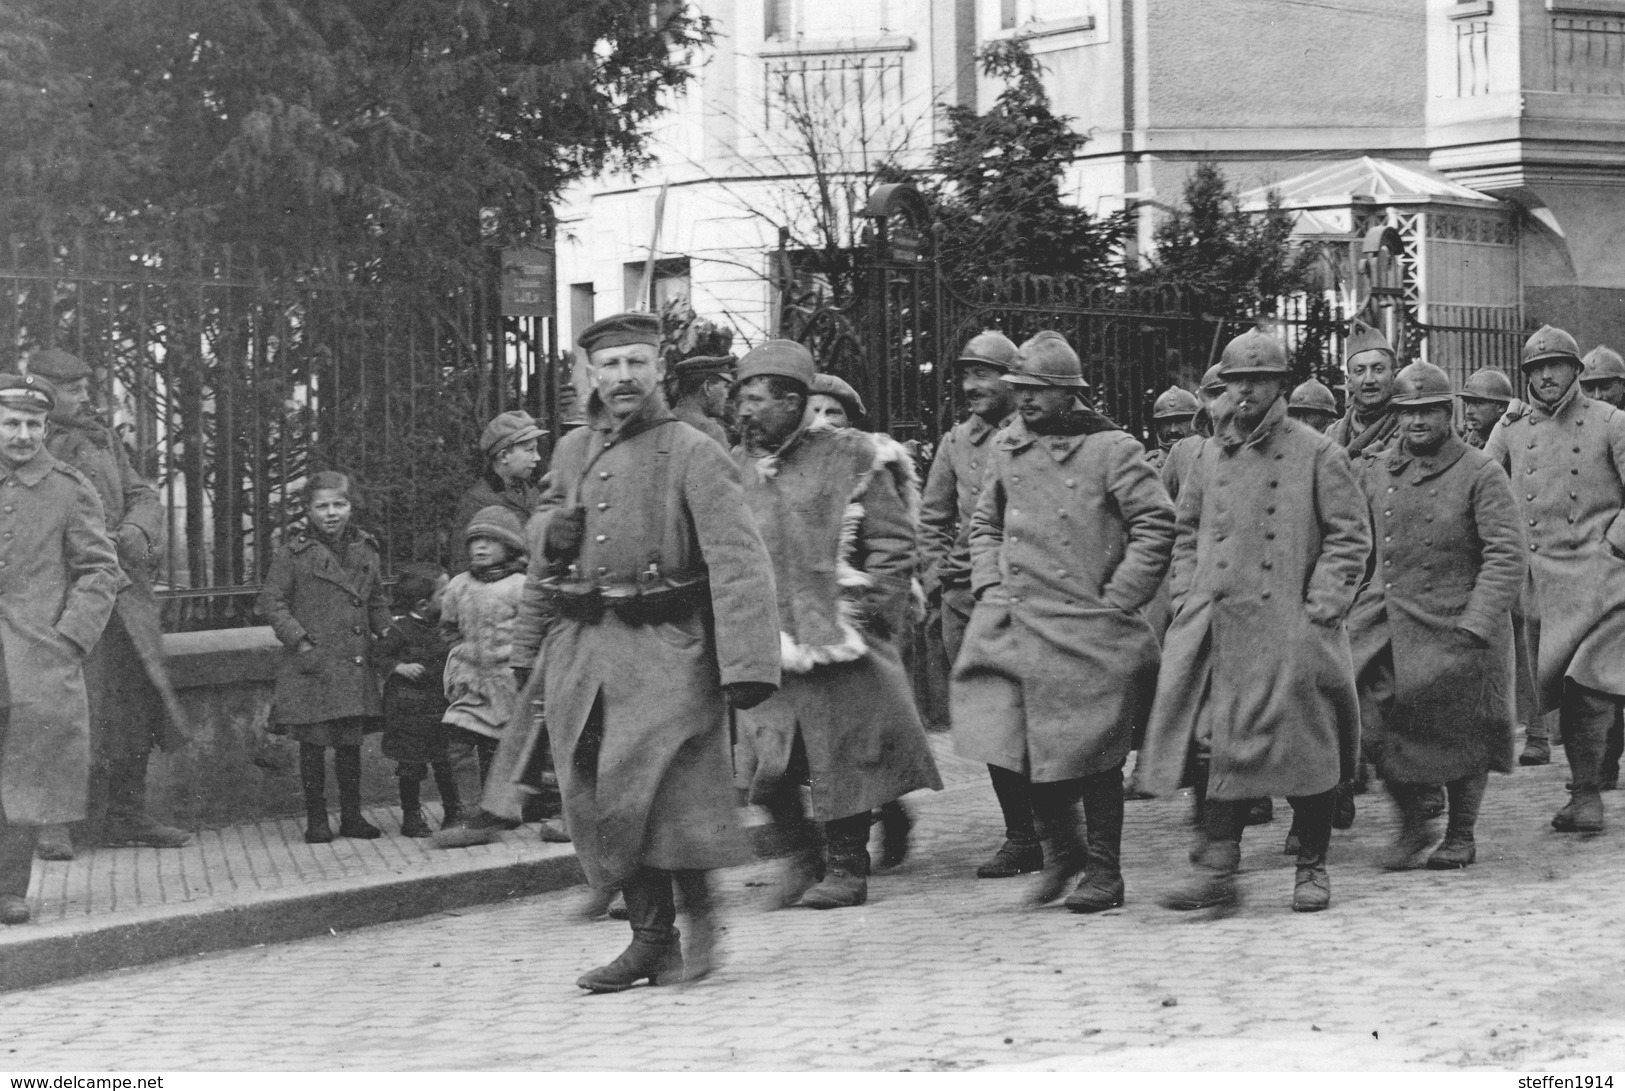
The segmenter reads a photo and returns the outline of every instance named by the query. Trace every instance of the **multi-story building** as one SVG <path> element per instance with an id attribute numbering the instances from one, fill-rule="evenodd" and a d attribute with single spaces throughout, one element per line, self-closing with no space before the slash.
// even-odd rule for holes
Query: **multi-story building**
<path id="1" fill-rule="evenodd" d="M 637 178 L 606 178 L 575 191 L 560 212 L 561 331 L 570 337 L 596 315 L 639 303 L 662 187 L 666 196 L 650 291 L 654 302 L 684 294 L 700 313 L 733 321 L 748 342 L 772 334 L 779 225 L 791 222 L 799 245 L 821 216 L 834 244 L 853 235 L 852 204 L 865 172 L 884 159 L 919 165 L 940 131 L 939 103 L 985 104 L 995 90 L 976 72 L 975 50 L 1000 36 L 1022 35 L 1043 63 L 1054 104 L 1091 138 L 1068 174 L 1068 193 L 1090 210 L 1139 205 L 1142 251 L 1195 163 L 1212 159 L 1255 201 L 1277 187 L 1311 239 L 1356 235 L 1381 220 L 1404 235 L 1408 291 L 1430 321 L 1485 307 L 1571 328 L 1584 345 L 1625 340 L 1625 0 L 701 0 L 721 34 L 710 61 L 657 134 L 658 165 Z"/>

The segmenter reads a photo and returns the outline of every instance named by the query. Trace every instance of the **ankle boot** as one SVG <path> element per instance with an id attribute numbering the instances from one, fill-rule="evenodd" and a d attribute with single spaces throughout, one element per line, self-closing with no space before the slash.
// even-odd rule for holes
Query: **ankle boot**
<path id="1" fill-rule="evenodd" d="M 339 790 L 341 819 L 338 834 L 343 837 L 363 839 L 375 839 L 382 836 L 382 831 L 364 818 L 361 809 L 361 766 L 359 746 L 335 746 L 335 772 Z"/>
<path id="2" fill-rule="evenodd" d="M 402 808 L 401 835 L 410 838 L 425 838 L 430 836 L 431 832 L 421 808 L 421 783 L 416 777 L 402 776 L 397 779 Z"/>
<path id="3" fill-rule="evenodd" d="M 440 829 L 444 830 L 455 825 L 465 817 L 465 812 L 460 799 L 460 792 L 452 765 L 448 762 L 431 762 L 431 770 L 442 804 L 443 811 Z"/>
<path id="4" fill-rule="evenodd" d="M 645 978 L 653 985 L 677 984 L 683 979 L 684 965 L 679 932 L 674 926 L 675 914 L 671 873 L 656 869 L 641 868 L 624 883 L 623 890 L 633 935 L 630 945 L 615 959 L 582 975 L 577 982 L 578 987 L 596 993 L 626 991 Z"/>
<path id="5" fill-rule="evenodd" d="M 1424 807 L 1426 787 L 1388 781 L 1387 786 L 1400 817 L 1400 828 L 1381 858 L 1381 868 L 1391 871 L 1408 870 L 1420 865 L 1420 857 L 1434 842 L 1434 832 Z"/>
<path id="6" fill-rule="evenodd" d="M 1034 784 L 1032 794 L 1035 822 L 1045 846 L 1046 867 L 1027 895 L 1027 904 L 1036 907 L 1052 902 L 1066 894 L 1069 886 L 1085 870 L 1087 854 L 1079 829 L 1078 801 L 1082 780 Z"/>
<path id="7" fill-rule="evenodd" d="M 708 872 L 701 870 L 677 870 L 672 874 L 687 922 L 688 939 L 683 952 L 683 981 L 688 982 L 703 979 L 720 965 L 717 941 L 719 930 L 714 897 Z"/>
<path id="8" fill-rule="evenodd" d="M 771 905 L 778 908 L 787 908 L 799 904 L 803 895 L 825 876 L 824 828 L 805 816 L 798 788 L 782 787 L 762 802 L 770 818 L 764 856 L 786 859 Z"/>
<path id="9" fill-rule="evenodd" d="M 1586 716 L 1563 722 L 1564 741 L 1571 772 L 1571 799 L 1552 819 L 1551 826 L 1560 832 L 1600 832 L 1604 827 L 1603 805 L 1599 787 L 1599 774 L 1607 743 L 1607 736 L 1613 721 L 1611 716 L 1605 723 L 1595 723 L 1595 717 Z"/>
<path id="10" fill-rule="evenodd" d="M 875 866 L 876 870 L 888 870 L 900 866 L 908 855 L 910 835 L 914 824 L 912 817 L 901 800 L 894 800 L 878 808 L 878 820 L 881 827 L 881 858 Z"/>
<path id="11" fill-rule="evenodd" d="M 1193 807 L 1190 820 L 1196 831 L 1188 852 L 1188 861 L 1195 865 L 1199 860 L 1207 840 L 1206 826 L 1207 812 L 1207 793 L 1210 765 L 1206 758 L 1193 759 L 1189 767 L 1193 801 Z"/>
<path id="12" fill-rule="evenodd" d="M 1125 889 L 1120 867 L 1120 849 L 1124 810 L 1124 793 L 1119 769 L 1084 778 L 1081 800 L 1085 818 L 1085 876 L 1065 902 L 1066 909 L 1081 913 L 1095 913 L 1121 906 L 1124 901 Z"/>
<path id="13" fill-rule="evenodd" d="M 1334 789 L 1316 796 L 1292 798 L 1291 802 L 1300 819 L 1300 851 L 1298 855 L 1291 908 L 1296 912 L 1318 912 L 1329 908 L 1331 901 L 1330 881 L 1325 865 L 1331 837 L 1338 790 Z"/>
<path id="14" fill-rule="evenodd" d="M 305 803 L 307 824 L 304 839 L 308 843 L 330 843 L 333 839 L 326 806 L 325 791 L 326 770 L 325 748 L 314 744 L 300 743 L 300 774 Z"/>
<path id="15" fill-rule="evenodd" d="M 1240 900 L 1235 878 L 1240 856 L 1240 846 L 1237 842 L 1208 840 L 1203 843 L 1193 874 L 1181 884 L 1162 893 L 1158 899 L 1160 905 L 1170 910 L 1191 911 L 1206 909 L 1229 910 L 1237 906 Z"/>
<path id="16" fill-rule="evenodd" d="M 867 897 L 867 880 L 870 870 L 870 859 L 867 849 L 868 817 L 866 813 L 826 823 L 826 829 L 829 842 L 828 865 L 824 878 L 801 898 L 799 904 L 807 908 L 822 909 L 850 908 L 865 904 Z"/>
<path id="17" fill-rule="evenodd" d="M 990 764 L 988 770 L 1005 825 L 1005 841 L 997 851 L 976 869 L 977 878 L 1007 878 L 1044 869 L 1043 849 L 1034 824 L 1031 797 L 1031 786 L 1024 775 Z"/>
<path id="18" fill-rule="evenodd" d="M 1464 868 L 1472 864 L 1476 857 L 1474 830 L 1479 809 L 1487 783 L 1487 772 L 1453 781 L 1447 786 L 1449 817 L 1444 841 L 1427 860 L 1427 867 L 1432 870 L 1452 870 Z"/>

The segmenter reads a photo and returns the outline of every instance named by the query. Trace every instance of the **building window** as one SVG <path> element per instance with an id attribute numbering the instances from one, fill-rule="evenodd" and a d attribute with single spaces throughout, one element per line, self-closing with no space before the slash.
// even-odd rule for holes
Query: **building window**
<path id="1" fill-rule="evenodd" d="M 624 305 L 626 310 L 649 310 L 657 313 L 669 306 L 679 309 L 686 308 L 691 295 L 690 260 L 685 257 L 656 259 L 647 295 L 643 291 L 643 280 L 647 265 L 643 261 L 626 263 L 624 267 Z"/>
<path id="2" fill-rule="evenodd" d="M 595 321 L 594 286 L 591 282 L 571 284 L 570 289 L 570 315 L 572 335 L 572 341 L 578 341 L 581 334 Z"/>
<path id="3" fill-rule="evenodd" d="M 1000 0 L 1000 28 L 1006 30 L 1015 29 L 1018 19 L 1017 0 Z"/>
<path id="4" fill-rule="evenodd" d="M 789 8 L 790 0 L 764 0 L 764 39 L 771 40 L 788 37 L 791 33 Z"/>

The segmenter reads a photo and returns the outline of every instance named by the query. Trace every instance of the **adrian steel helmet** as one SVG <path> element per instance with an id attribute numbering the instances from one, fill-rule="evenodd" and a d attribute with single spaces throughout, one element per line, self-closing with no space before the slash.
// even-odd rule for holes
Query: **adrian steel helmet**
<path id="1" fill-rule="evenodd" d="M 1220 365 L 1215 364 L 1206 371 L 1201 379 L 1200 386 L 1201 391 L 1211 397 L 1223 392 L 1225 388 L 1225 381 L 1220 376 Z"/>
<path id="2" fill-rule="evenodd" d="M 1014 342 L 1000 332 L 993 330 L 986 330 L 969 339 L 961 351 L 955 363 L 965 365 L 985 365 L 1007 372 L 1013 368 L 1018 350 Z"/>
<path id="3" fill-rule="evenodd" d="M 1192 417 L 1198 412 L 1200 406 L 1196 396 L 1179 386 L 1171 386 L 1168 390 L 1159 395 L 1153 404 L 1153 419 Z"/>
<path id="4" fill-rule="evenodd" d="M 1335 416 L 1337 412 L 1335 397 L 1331 389 L 1312 377 L 1294 389 L 1289 398 L 1288 406 L 1289 410 L 1320 412 Z"/>
<path id="5" fill-rule="evenodd" d="M 1500 369 L 1487 367 L 1477 371 L 1468 378 L 1460 395 L 1464 398 L 1470 398 L 1503 403 L 1509 403 L 1514 400 L 1515 394 L 1511 381 Z"/>
<path id="6" fill-rule="evenodd" d="M 1245 374 L 1288 375 L 1290 368 L 1285 348 L 1274 338 L 1256 329 L 1242 334 L 1230 341 L 1225 348 L 1219 364 L 1219 375 L 1224 378 Z"/>
<path id="7" fill-rule="evenodd" d="M 1091 386 L 1083 377 L 1080 357 L 1057 331 L 1044 330 L 1025 341 L 1019 348 L 1014 368 L 1005 378 L 1006 382 L 1017 385 L 1069 387 L 1087 390 Z"/>
<path id="8" fill-rule="evenodd" d="M 1625 358 L 1607 346 L 1597 346 L 1583 358 L 1584 369 L 1579 377 L 1581 383 L 1616 379 L 1625 379 Z"/>
<path id="9" fill-rule="evenodd" d="M 1578 367 L 1583 367 L 1576 340 L 1565 331 L 1546 324 L 1528 339 L 1522 351 L 1521 366 L 1524 370 L 1550 360 L 1570 360 Z"/>
<path id="10" fill-rule="evenodd" d="M 1436 405 L 1452 405 L 1454 400 L 1453 384 L 1444 370 L 1426 361 L 1417 361 L 1400 370 L 1396 376 L 1390 405 L 1397 407 L 1422 407 Z"/>

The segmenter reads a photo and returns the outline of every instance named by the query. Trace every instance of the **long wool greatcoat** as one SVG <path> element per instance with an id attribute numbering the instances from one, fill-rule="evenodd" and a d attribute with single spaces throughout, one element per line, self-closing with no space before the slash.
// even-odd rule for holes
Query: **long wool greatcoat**
<path id="1" fill-rule="evenodd" d="M 106 425 L 90 417 L 70 422 L 52 421 L 46 447 L 55 458 L 76 468 L 93 484 L 103 505 L 109 536 L 113 539 L 127 583 L 120 589 L 111 623 L 123 625 L 140 661 L 123 663 L 108 650 L 114 645 L 100 645 L 85 661 L 86 673 L 104 672 L 110 676 L 96 690 L 121 692 L 144 681 L 158 694 L 164 713 L 155 723 L 136 725 L 153 732 L 154 741 L 166 751 L 186 743 L 187 716 L 168 676 L 163 648 L 160 610 L 153 590 L 153 578 L 165 538 L 166 519 L 158 492 L 135 472 L 123 443 Z M 145 543 L 127 546 L 119 531 L 126 527 L 139 528 Z M 92 715 L 108 723 L 118 722 L 119 710 L 92 708 Z"/>
<path id="2" fill-rule="evenodd" d="M 969 588 L 971 574 L 969 538 L 971 521 L 990 463 L 991 439 L 999 429 L 974 414 L 945 432 L 938 446 L 923 491 L 920 518 L 920 551 L 923 580 L 927 593 L 937 588 Z"/>
<path id="3" fill-rule="evenodd" d="M 1158 469 L 1161 480 L 1172 501 L 1177 502 L 1183 481 L 1200 452 L 1206 437 L 1199 435 L 1191 435 L 1176 441 L 1170 448 Z"/>
<path id="4" fill-rule="evenodd" d="M 1558 708 L 1564 678 L 1605 693 L 1625 696 L 1625 561 L 1614 551 L 1625 552 L 1625 414 L 1606 403 L 1586 398 L 1576 382 L 1555 408 L 1532 403 L 1520 417 L 1506 416 L 1495 427 L 1483 452 L 1508 469 L 1514 501 L 1527 539 L 1530 576 L 1539 617 L 1528 617 L 1542 701 L 1546 709 Z"/>
<path id="5" fill-rule="evenodd" d="M 1171 582 L 1175 614 L 1167 634 L 1154 705 L 1140 757 L 1141 787 L 1161 795 L 1179 787 L 1193 744 L 1200 735 L 1211 738 L 1210 797 L 1223 800 L 1314 794 L 1332 789 L 1343 775 L 1351 775 L 1358 752 L 1359 713 L 1345 619 L 1366 569 L 1371 543 L 1368 512 L 1348 458 L 1331 439 L 1287 418 L 1283 398 L 1250 437 L 1223 436 L 1205 444 L 1179 496 Z"/>
<path id="6" fill-rule="evenodd" d="M 911 584 L 916 565 L 916 530 L 908 492 L 917 488 L 907 452 L 891 440 L 852 430 L 802 430 L 774 457 L 759 460 L 736 448 L 748 503 L 773 563 L 784 675 L 782 689 L 762 705 L 739 714 L 739 767 L 754 802 L 762 802 L 783 785 L 798 732 L 805 746 L 814 818 L 830 820 L 864 812 L 920 787 L 942 788 L 895 641 L 909 631 Z"/>
<path id="7" fill-rule="evenodd" d="M 1491 770 L 1512 772 L 1515 690 L 1512 610 L 1525 578 L 1524 543 L 1505 475 L 1493 461 L 1452 434 L 1440 451 L 1425 457 L 1411 455 L 1402 446 L 1362 461 L 1357 468 L 1370 505 L 1377 547 L 1374 576 L 1362 590 L 1349 617 L 1348 628 L 1358 678 L 1386 648 L 1391 655 L 1393 693 L 1391 707 L 1374 709 L 1371 693 L 1362 685 L 1362 736 L 1386 778 L 1404 783 L 1439 784 Z"/>
<path id="8" fill-rule="evenodd" d="M 48 825 L 77 821 L 85 817 L 90 754 L 87 701 L 82 671 L 83 657 L 96 646 L 111 613 L 122 578 L 113 544 L 106 532 L 101 503 L 86 478 L 42 449 L 32 460 L 14 469 L 0 467 L 0 642 L 9 694 L 9 721 L 0 740 L 0 809 L 9 825 Z"/>
<path id="9" fill-rule="evenodd" d="M 565 814 L 586 877 L 594 886 L 618 885 L 637 868 L 709 869 L 736 864 L 749 856 L 734 799 L 723 684 L 779 681 L 778 626 L 771 562 L 743 500 L 738 472 L 725 451 L 700 432 L 677 423 L 658 394 L 617 429 L 595 393 L 589 401 L 589 424 L 566 435 L 558 445 L 543 509 L 531 522 L 532 559 L 514 635 L 513 664 L 537 669 Z M 579 504 L 585 509 L 585 532 L 576 570 L 585 577 L 629 582 L 656 563 L 662 573 L 708 575 L 711 608 L 674 621 L 630 626 L 610 612 L 597 621 L 550 616 L 540 583 L 550 572 L 542 546 L 554 511 Z"/>
<path id="10" fill-rule="evenodd" d="M 1140 443 L 1093 413 L 1094 430 L 1078 435 L 1035 436 L 1019 418 L 999 433 L 993 444 L 992 463 L 972 524 L 973 589 L 978 599 L 952 679 L 954 738 L 958 754 L 1013 771 L 1041 783 L 1072 779 L 1113 769 L 1127 758 L 1133 732 L 1149 713 L 1159 658 L 1157 638 L 1143 611 L 1161 584 L 1168 567 L 1174 534 L 1174 510 Z"/>
<path id="11" fill-rule="evenodd" d="M 378 543 L 371 534 L 349 526 L 337 545 L 342 557 L 310 531 L 302 531 L 278 548 L 256 606 L 286 650 L 275 682 L 271 724 L 310 724 L 350 717 L 381 717 L 381 695 L 373 664 L 375 639 L 387 633 L 393 621 L 382 585 Z M 302 655 L 295 650 L 305 638 L 313 642 L 314 651 Z M 382 722 L 375 722 L 370 729 L 381 730 Z"/>

